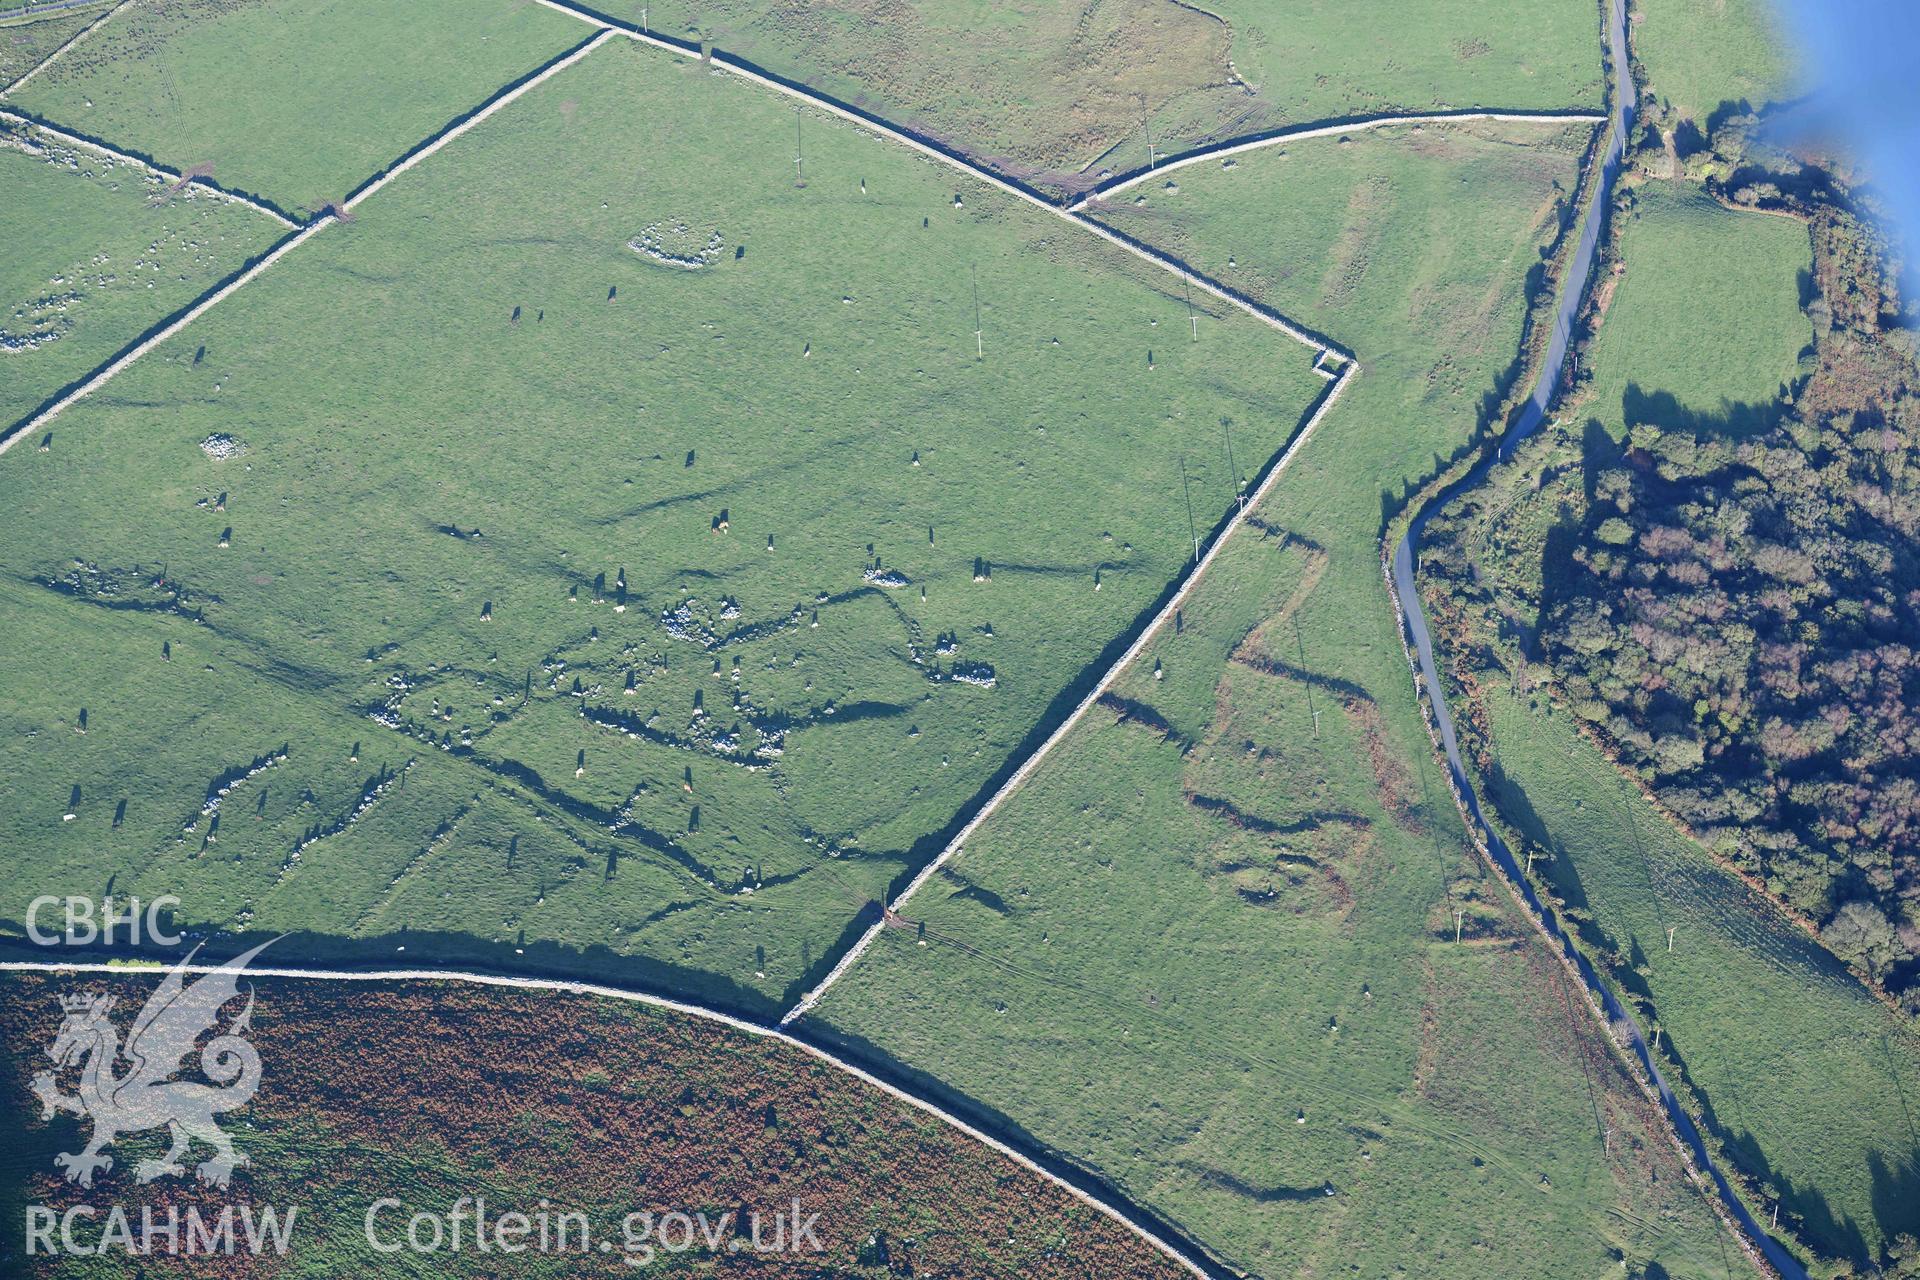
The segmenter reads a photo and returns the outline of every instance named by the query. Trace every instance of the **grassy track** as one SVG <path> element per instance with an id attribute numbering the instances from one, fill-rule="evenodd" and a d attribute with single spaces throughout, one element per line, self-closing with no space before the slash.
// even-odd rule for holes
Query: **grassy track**
<path id="1" fill-rule="evenodd" d="M 19 530 L 6 566 L 43 642 L 20 656 L 41 740 L 16 752 L 23 797 L 123 796 L 102 744 L 116 742 L 177 788 L 172 803 L 131 803 L 119 829 L 25 805 L 10 815 L 24 883 L 73 878 L 179 890 L 195 920 L 381 938 L 410 950 L 532 963 L 559 945 L 600 973 L 622 965 L 736 1008 L 782 997 L 828 957 L 846 927 L 997 774 L 1052 707 L 1158 597 L 1192 552 L 1182 459 L 1202 525 L 1228 506 L 1223 418 L 1249 471 L 1280 449 L 1324 386 L 1303 350 L 1238 310 L 1203 311 L 1195 343 L 1178 280 L 1001 193 L 732 78 L 620 41 L 557 76 L 395 182 L 62 418 L 51 454 L 15 449 L 0 466 Z M 190 662 L 247 668 L 296 714 L 239 686 L 223 709 L 253 728 L 188 743 L 178 734 L 191 699 L 91 696 L 89 734 L 72 732 L 94 658 L 67 663 L 62 629 L 92 626 L 110 595 L 196 616 Z M 209 777 L 291 740 L 259 821 L 222 827 L 217 859 L 173 842 Z M 376 765 L 423 757 L 360 821 L 287 859 L 304 831 L 351 814 Z M 141 668 L 158 670 L 163 613 L 122 616 L 144 641 Z M 216 462 L 198 446 L 225 433 L 248 451 Z M 49 591 L 81 561 L 77 597 Z M 144 586 L 161 563 L 173 588 Z"/>
<path id="2" fill-rule="evenodd" d="M 134 151 L 182 172 L 205 165 L 223 186 L 264 196 L 293 213 L 310 213 L 345 195 L 413 145 L 509 82 L 579 42 L 584 28 L 576 21 L 532 2 L 420 0 L 398 7 L 366 0 L 328 0 L 299 4 L 259 0 L 165 0 L 130 7 L 24 87 L 10 102 L 51 122 Z"/>
<path id="3" fill-rule="evenodd" d="M 1105 217 L 1352 345 L 1366 369 L 1256 516 L 1271 532 L 1228 547 L 1172 634 L 1121 679 L 1114 704 L 1087 721 L 904 911 L 918 926 L 888 931 L 819 1006 L 824 1033 L 895 1058 L 991 1108 L 1004 1122 L 1094 1167 L 1260 1275 L 1418 1264 L 1422 1274 L 1585 1274 L 1611 1267 L 1608 1249 L 1680 1274 L 1719 1275 L 1726 1264 L 1711 1217 L 1672 1165 L 1661 1129 L 1554 984 L 1561 979 L 1469 855 L 1405 698 L 1406 673 L 1379 580 L 1380 491 L 1411 482 L 1474 432 L 1482 401 L 1519 342 L 1526 272 L 1552 234 L 1583 138 L 1550 128 L 1476 127 L 1321 140 L 1190 173 Z"/>
<path id="4" fill-rule="evenodd" d="M 164 180 L 146 171 L 59 143 L 34 130 L 11 131 L 0 125 L 0 184 L 8 197 L 0 205 L 0 239 L 8 248 L 0 263 L 0 421 L 10 426 L 271 245 L 283 230 L 255 211 L 191 188 L 173 194 Z"/>

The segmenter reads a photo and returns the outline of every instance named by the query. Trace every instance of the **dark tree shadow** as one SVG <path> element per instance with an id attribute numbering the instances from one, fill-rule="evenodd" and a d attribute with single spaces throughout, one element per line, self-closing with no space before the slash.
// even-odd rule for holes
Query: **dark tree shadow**
<path id="1" fill-rule="evenodd" d="M 1684 405 L 1671 393 L 1663 391 L 1650 392 L 1630 381 L 1622 397 L 1623 420 L 1630 425 L 1651 425 L 1667 431 L 1728 438 L 1752 437 L 1770 430 L 1781 422 L 1787 410 L 1784 398 L 1758 404 L 1722 400 L 1717 410 L 1697 410 Z"/>
<path id="2" fill-rule="evenodd" d="M 1872 1184 L 1871 1199 L 1875 1223 L 1884 1236 L 1891 1237 L 1903 1233 L 1920 1236 L 1920 1146 L 1903 1157 L 1895 1157 L 1893 1163 L 1876 1151 L 1869 1156 L 1868 1163 Z"/>

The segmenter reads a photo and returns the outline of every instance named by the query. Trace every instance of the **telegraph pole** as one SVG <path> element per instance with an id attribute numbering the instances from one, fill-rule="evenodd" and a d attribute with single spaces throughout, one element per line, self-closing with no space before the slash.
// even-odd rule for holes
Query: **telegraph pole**
<path id="1" fill-rule="evenodd" d="M 984 354 L 980 305 L 977 278 L 977 264 L 971 268 L 974 315 L 976 326 L 975 330 L 977 353 L 977 360 L 984 360 Z"/>
<path id="2" fill-rule="evenodd" d="M 1183 485 L 1183 493 L 1185 497 L 1190 530 L 1194 548 L 1194 559 L 1197 566 L 1200 556 L 1200 543 L 1194 518 L 1187 475 L 1182 456 L 1180 463 Z"/>
<path id="3" fill-rule="evenodd" d="M 1307 670 L 1307 661 L 1305 656 L 1303 639 L 1296 614 L 1291 618 L 1296 635 L 1296 643 L 1300 664 L 1300 673 L 1314 727 L 1314 737 L 1319 738 L 1320 717 L 1321 712 L 1314 707 L 1311 680 Z"/>
<path id="4" fill-rule="evenodd" d="M 1245 500 L 1233 454 L 1231 442 L 1231 419 L 1223 417 L 1221 420 L 1224 432 L 1234 493 L 1238 507 L 1244 512 Z"/>

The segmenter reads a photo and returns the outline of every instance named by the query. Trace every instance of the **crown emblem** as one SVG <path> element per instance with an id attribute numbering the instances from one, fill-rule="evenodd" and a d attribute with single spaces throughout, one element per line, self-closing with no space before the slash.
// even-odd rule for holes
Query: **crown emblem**
<path id="1" fill-rule="evenodd" d="M 246 1037 L 254 999 L 220 1031 L 221 1011 L 240 996 L 239 982 L 247 964 L 269 943 L 262 943 L 187 984 L 184 979 L 199 948 L 177 961 L 147 998 L 124 1045 L 109 1015 L 116 998 L 102 990 L 58 996 L 66 1017 L 46 1051 L 53 1068 L 34 1075 L 31 1088 L 40 1101 L 42 1121 L 62 1111 L 92 1122 L 92 1135 L 81 1151 L 56 1155 L 54 1163 L 71 1183 L 90 1188 L 97 1174 L 112 1167 L 115 1159 L 105 1151 L 123 1136 L 166 1127 L 174 1142 L 164 1155 L 139 1160 L 133 1170 L 139 1183 L 193 1174 L 206 1185 L 226 1188 L 234 1171 L 248 1162 L 214 1117 L 248 1104 L 260 1085 L 260 1056 Z M 176 1080 L 198 1045 L 198 1073 L 212 1083 Z M 216 1153 L 190 1170 L 184 1158 L 195 1144 L 211 1145 Z M 58 1074 L 77 1070 L 82 1085 L 75 1095 L 60 1092 Z"/>

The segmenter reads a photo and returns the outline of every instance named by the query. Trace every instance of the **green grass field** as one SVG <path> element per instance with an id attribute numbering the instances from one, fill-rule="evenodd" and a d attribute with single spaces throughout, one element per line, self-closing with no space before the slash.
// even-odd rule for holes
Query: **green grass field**
<path id="1" fill-rule="evenodd" d="M 890 3 L 868 0 L 828 7 L 780 5 L 769 0 L 666 0 L 646 6 L 652 30 L 682 39 L 705 38 L 727 51 L 923 131 L 1032 182 L 1063 189 L 1089 185 L 1102 170 L 1129 171 L 1162 156 L 1197 144 L 1310 121 L 1360 115 L 1485 106 L 1523 110 L 1596 109 L 1601 100 L 1597 8 L 1586 0 L 1559 0 L 1508 8 L 1442 0 L 1406 5 L 1275 4 L 1272 0 L 1228 0 L 1203 7 L 1124 0 L 1079 9 L 982 0 L 962 4 Z M 608 11 L 635 21 L 638 5 L 608 7 Z"/>
<path id="2" fill-rule="evenodd" d="M 285 229 L 254 210 L 189 187 L 176 193 L 158 176 L 52 140 L 35 129 L 0 130 L 0 185 L 8 195 L 0 205 L 0 239 L 9 249 L 0 262 L 0 423 L 11 426 L 71 382 L 78 380 L 276 241 Z"/>
<path id="3" fill-rule="evenodd" d="M 1769 423 L 1769 408 L 1798 374 L 1801 354 L 1811 347 L 1812 325 L 1800 308 L 1801 279 L 1811 264 L 1807 228 L 1795 219 L 1729 210 L 1688 184 L 1653 181 L 1632 188 L 1632 209 L 1620 232 L 1620 256 L 1626 271 L 1613 286 L 1600 330 L 1588 355 L 1591 390 L 1581 410 L 1618 439 L 1634 423 L 1745 433 Z"/>
<path id="4" fill-rule="evenodd" d="M 1601 68 L 1596 53 L 1600 19 L 1597 8 L 1584 0 L 1550 0 L 1518 6 L 1478 4 L 1468 0 L 1421 0 L 1413 5 L 1381 0 L 1344 4 L 1331 1 L 1223 0 L 1214 8 L 1235 32 L 1231 52 L 1236 72 L 1266 107 L 1268 125 L 1399 112 L 1485 107 L 1525 110 L 1598 109 L 1602 102 Z"/>
<path id="5" fill-rule="evenodd" d="M 262 196 L 299 215 L 344 197 L 419 142 L 481 103 L 499 87 L 577 44 L 590 32 L 581 22 L 526 0 L 415 0 L 401 7 L 365 0 L 323 0 L 299 4 L 270 0 L 162 0 L 134 5 L 117 14 L 8 101 L 47 120 L 182 171 L 203 169 L 225 187 Z"/>
<path id="6" fill-rule="evenodd" d="M 1330 527 L 1351 529 L 1373 563 L 1382 489 L 1395 491 L 1467 443 L 1476 416 L 1505 385 L 1529 282 L 1543 270 L 1542 254 L 1573 196 L 1577 161 L 1591 125 L 1479 123 L 1443 126 L 1401 126 L 1271 147 L 1221 161 L 1196 164 L 1118 194 L 1089 212 L 1120 230 L 1171 251 L 1218 280 L 1329 333 L 1356 352 L 1364 367 L 1341 416 L 1390 416 L 1396 425 L 1350 443 L 1342 456 L 1352 474 L 1335 492 L 1363 491 L 1364 509 L 1301 524 L 1317 536 Z"/>
<path id="7" fill-rule="evenodd" d="M 1603 1274 L 1621 1258 L 1676 1275 L 1720 1275 L 1728 1265 L 1710 1213 L 1675 1169 L 1658 1124 L 1590 1032 L 1590 1020 L 1469 851 L 1413 710 L 1378 562 L 1383 492 L 1415 481 L 1474 432 L 1481 400 L 1519 345 L 1527 271 L 1551 238 L 1583 138 L 1552 129 L 1471 129 L 1325 139 L 1175 175 L 1179 189 L 1105 215 L 1349 343 L 1365 366 L 1351 390 L 1193 597 L 1178 634 L 1160 638 L 1098 710 L 905 909 L 922 928 L 890 929 L 829 993 L 816 1014 L 821 1032 L 893 1058 L 976 1101 L 1009 1126 L 1093 1167 L 1256 1273 Z"/>
<path id="8" fill-rule="evenodd" d="M 1792 93 L 1792 68 L 1771 0 L 1633 0 L 1631 36 L 1635 56 L 1645 71 L 1653 96 L 1704 130 L 1712 113 L 1724 104 L 1746 103 L 1756 109 Z"/>
<path id="9" fill-rule="evenodd" d="M 1180 688 L 1128 717 L 1097 713 L 905 910 L 918 927 L 887 931 L 820 1005 L 818 1030 L 864 1052 L 881 1052 L 990 1109 L 1003 1123 L 1097 1170 L 1258 1275 L 1291 1275 L 1357 1266 L 1366 1275 L 1412 1265 L 1423 1275 L 1603 1274 L 1613 1250 L 1676 1275 L 1722 1274 L 1711 1218 L 1672 1163 L 1659 1130 L 1556 983 L 1563 982 L 1469 857 L 1439 786 L 1388 741 L 1379 704 L 1323 683 L 1336 658 L 1321 652 L 1310 680 L 1296 678 L 1293 609 L 1313 620 L 1324 551 L 1275 536 L 1232 547 L 1197 595 L 1182 636 L 1155 649 L 1168 683 L 1199 667 L 1218 681 L 1198 740 L 1179 737 Z M 1632 1136 L 1630 1159 L 1609 1163 L 1600 1151 L 1603 1126 Z M 1465 944 L 1454 944 L 1452 908 L 1465 911 Z M 1149 661 L 1134 682 L 1152 689 Z"/>
<path id="10" fill-rule="evenodd" d="M 65 10 L 42 16 L 31 16 L 0 24 L 0 89 L 10 86 L 76 34 L 98 18 L 107 5 L 76 10 Z"/>
<path id="11" fill-rule="evenodd" d="M 1046 185 L 1071 183 L 1078 169 L 1142 129 L 1143 108 L 1193 96 L 1210 97 L 1227 91 L 1229 32 L 1219 21 L 1198 9 L 1148 0 L 1118 0 L 1085 8 L 978 0 L 906 3 L 861 0 L 828 6 L 792 6 L 769 0 L 664 0 L 646 6 L 650 30 L 682 40 L 707 39 L 723 50 L 934 137 L 1018 176 Z M 612 5 L 604 11 L 638 22 L 639 5 Z"/>
<path id="12" fill-rule="evenodd" d="M 1780 386 L 1792 379 L 1812 325 L 1799 307 L 1797 275 L 1810 261 L 1806 228 L 1793 220 L 1729 211 L 1680 183 L 1638 185 L 1620 244 L 1624 265 L 1590 356 L 1591 396 L 1571 406 L 1562 424 L 1490 476 L 1468 506 L 1436 524 L 1433 553 L 1489 594 L 1465 635 L 1442 636 L 1442 649 L 1483 646 L 1485 655 L 1468 654 L 1497 769 L 1485 785 L 1504 821 L 1551 858 L 1539 865 L 1543 886 L 1571 906 L 1590 948 L 1626 958 L 1630 972 L 1615 975 L 1652 1010 L 1675 1076 L 1689 1084 L 1706 1127 L 1724 1141 L 1733 1168 L 1746 1176 L 1757 1216 L 1780 1204 L 1780 1225 L 1827 1258 L 1864 1264 L 1898 1233 L 1920 1230 L 1920 1177 L 1913 1100 L 1920 1097 L 1920 1040 L 1827 952 L 1650 806 L 1551 698 L 1533 645 L 1548 564 L 1584 520 L 1592 474 L 1583 464 L 1583 433 L 1648 421 L 1673 430 L 1750 431 L 1763 424 Z M 1456 717 L 1472 700 L 1455 693 Z"/>
<path id="13" fill-rule="evenodd" d="M 1590 911 L 1601 935 L 1634 957 L 1671 1051 L 1743 1170 L 1775 1189 L 1782 1201 L 1782 1220 L 1828 1256 L 1864 1259 L 1899 1232 L 1920 1233 L 1920 1136 L 1911 1107 L 1920 1096 L 1920 1038 L 1822 949 L 1656 813 L 1575 730 L 1572 717 L 1497 687 L 1489 692 L 1494 744 L 1506 773 L 1494 796 L 1522 833 L 1554 852 L 1546 876 L 1560 896 Z M 1666 929 L 1676 928 L 1674 951 L 1666 950 Z"/>
<path id="14" fill-rule="evenodd" d="M 0 688 L 2 936 L 37 895 L 175 894 L 194 933 L 281 934 L 285 962 L 443 962 L 613 979 L 769 1017 L 818 979 L 867 916 L 1084 689 L 1327 389 L 1301 345 L 1031 205 L 737 78 L 616 40 L 401 177 L 59 419 L 0 458 Z M 1176 171 L 1092 212 L 1353 349 L 1363 367 L 1334 412 L 1156 644 L 826 998 L 810 1027 L 1084 1166 L 1258 1274 L 1732 1276 L 1742 1264 L 1570 983 L 1469 850 L 1420 723 L 1379 563 L 1380 537 L 1409 495 L 1464 454 L 1512 385 L 1525 316 L 1566 216 L 1589 126 L 1469 124 L 1321 138 Z M 758 0 L 666 0 L 647 17 L 923 130 L 1028 180 L 1065 189 L 1184 144 L 1329 117 L 1461 107 L 1596 108 L 1602 94 L 1587 0 L 1526 8 L 1179 5 L 779 8 Z M 1920 1047 L 1836 965 L 1665 825 L 1557 715 L 1496 687 L 1485 705 L 1505 769 L 1492 791 L 1600 940 L 1631 952 L 1681 1075 L 1734 1155 L 1823 1253 L 1863 1259 L 1918 1220 Z M 307 214 L 589 33 L 533 3 L 159 0 L 134 6 L 21 93 L 22 109 Z M 0 419 L 18 421 L 283 234 L 259 213 L 63 150 L 0 145 L 3 189 Z M 1637 421 L 1751 431 L 1802 361 L 1805 229 L 1656 184 L 1636 187 L 1587 407 L 1613 433 Z M 1700 97 L 1773 82 L 1751 19 L 1645 2 L 1641 51 L 1663 92 Z M 0 44 L 0 83 L 52 46 L 52 18 L 30 43 Z M 1502 512 L 1538 535 L 1553 486 Z"/>
<path id="15" fill-rule="evenodd" d="M 861 908 L 914 861 L 1163 590 L 1192 552 L 1182 464 L 1206 524 L 1229 504 L 1221 420 L 1249 472 L 1280 449 L 1325 387 L 1306 349 L 1238 311 L 1203 312 L 1194 342 L 1179 281 L 1028 205 L 739 80 L 619 41 L 539 87 L 328 228 L 60 420 L 51 452 L 14 449 L 0 468 L 17 535 L 3 553 L 16 634 L 16 731 L 3 747 L 21 799 L 1 817 L 21 896 L 101 884 L 181 895 L 196 922 L 380 939 L 383 948 L 632 973 L 763 1012 L 827 960 Z M 291 756 L 227 801 L 215 850 L 179 832 L 211 779 L 286 745 Z M 113 621 L 114 652 L 62 640 Z M 340 832 L 382 774 L 418 759 Z M 805 186 L 795 179 L 795 126 L 804 137 Z M 72 786 L 87 804 L 62 821 Z"/>

